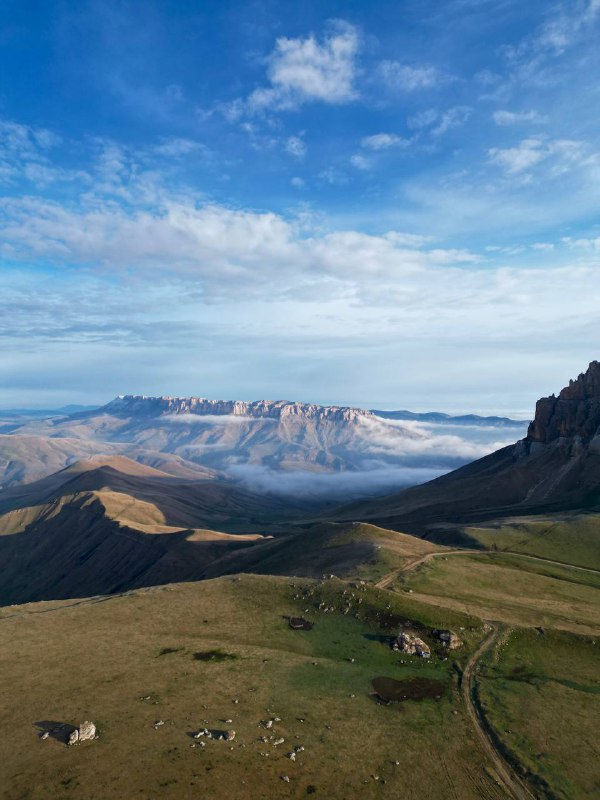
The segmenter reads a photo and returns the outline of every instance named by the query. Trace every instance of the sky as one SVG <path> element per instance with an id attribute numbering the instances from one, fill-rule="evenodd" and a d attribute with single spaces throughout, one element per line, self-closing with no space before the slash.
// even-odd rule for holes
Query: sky
<path id="1" fill-rule="evenodd" d="M 280 1 L 124 0 L 4 0 L 0 6 L 0 407 L 51 407 L 69 403 L 100 403 L 122 393 L 284 399 L 374 407 L 531 415 L 536 398 L 558 390 L 599 355 L 600 268 L 600 0 L 462 0 Z"/>

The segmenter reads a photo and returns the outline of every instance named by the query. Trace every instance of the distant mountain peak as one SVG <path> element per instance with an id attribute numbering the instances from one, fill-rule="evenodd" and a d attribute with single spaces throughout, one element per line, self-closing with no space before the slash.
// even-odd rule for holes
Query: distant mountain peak
<path id="1" fill-rule="evenodd" d="M 600 432 L 600 362 L 595 360 L 591 362 L 586 372 L 579 375 L 577 379 L 570 381 L 568 386 L 562 389 L 557 397 L 553 395 L 541 399 L 537 402 L 535 418 L 529 427 L 527 441 L 547 444 L 560 439 L 571 439 L 577 437 L 586 444 Z"/>
<path id="2" fill-rule="evenodd" d="M 361 417 L 374 418 L 372 411 L 346 406 L 324 406 L 316 404 L 281 400 L 260 400 L 251 402 L 236 400 L 215 400 L 199 397 L 185 397 L 163 396 L 154 397 L 142 395 L 120 395 L 100 410 L 115 414 L 136 414 L 152 416 L 190 414 L 202 416 L 233 416 L 281 420 L 294 417 L 306 419 L 325 420 L 340 422 L 349 422 Z"/>

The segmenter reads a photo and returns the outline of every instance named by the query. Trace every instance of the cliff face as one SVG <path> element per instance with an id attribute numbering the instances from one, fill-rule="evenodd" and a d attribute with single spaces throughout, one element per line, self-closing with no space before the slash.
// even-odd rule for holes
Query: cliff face
<path id="1" fill-rule="evenodd" d="M 327 406 L 296 402 L 263 400 L 254 402 L 213 400 L 196 397 L 181 398 L 168 396 L 162 397 L 153 397 L 128 395 L 116 398 L 101 410 L 113 414 L 135 414 L 151 416 L 159 416 L 165 414 L 226 415 L 281 420 L 294 417 L 319 421 L 348 422 L 365 417 L 374 418 L 373 412 L 349 407 Z"/>
<path id="2" fill-rule="evenodd" d="M 589 443 L 595 436 L 600 434 L 600 362 L 593 361 L 586 372 L 581 374 L 558 394 L 558 398 L 554 395 L 538 400 L 535 417 L 528 430 L 527 441 L 547 444 L 561 438 L 566 439 L 577 437 L 585 444 Z"/>

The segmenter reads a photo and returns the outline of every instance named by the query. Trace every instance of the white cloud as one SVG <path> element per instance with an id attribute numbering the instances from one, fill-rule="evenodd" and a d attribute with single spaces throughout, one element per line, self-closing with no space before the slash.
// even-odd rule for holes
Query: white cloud
<path id="1" fill-rule="evenodd" d="M 429 89 L 435 87 L 445 79 L 442 75 L 434 66 L 422 65 L 415 66 L 403 64 L 397 61 L 385 60 L 378 65 L 378 73 L 386 85 L 391 89 L 410 91 Z"/>
<path id="2" fill-rule="evenodd" d="M 407 147 L 410 143 L 408 140 L 395 134 L 383 133 L 362 137 L 360 144 L 364 148 L 374 150 L 383 150 L 396 147 Z"/>
<path id="3" fill-rule="evenodd" d="M 525 123 L 537 123 L 541 124 L 547 122 L 547 117 L 544 116 L 535 111 L 513 112 L 505 110 L 496 110 L 493 114 L 493 118 L 497 125 L 502 126 L 508 126 L 517 125 Z"/>
<path id="4" fill-rule="evenodd" d="M 299 158 L 303 158 L 306 154 L 307 150 L 306 145 L 302 138 L 298 136 L 292 136 L 287 139 L 285 144 L 285 148 L 287 152 L 295 157 Z"/>
<path id="5" fill-rule="evenodd" d="M 239 426 L 245 424 L 250 425 L 255 423 L 259 425 L 265 422 L 272 422 L 272 420 L 258 419 L 254 417 L 241 415 L 225 414 L 219 415 L 184 413 L 178 414 L 172 413 L 162 415 L 155 420 L 159 423 L 204 426 L 226 426 L 230 425 Z M 201 448 L 205 445 L 201 444 L 197 446 Z"/>
<path id="6" fill-rule="evenodd" d="M 350 163 L 356 168 L 362 171 L 366 171 L 370 169 L 372 165 L 370 160 L 361 154 L 355 154 L 350 157 Z"/>
<path id="7" fill-rule="evenodd" d="M 407 122 L 409 128 L 418 130 L 422 129 L 429 128 L 431 135 L 436 137 L 441 136 L 450 130 L 459 127 L 467 122 L 472 113 L 472 109 L 467 106 L 456 106 L 450 108 L 443 112 L 439 112 L 434 109 L 428 109 L 411 116 Z"/>
<path id="8" fill-rule="evenodd" d="M 508 148 L 491 148 L 487 153 L 491 162 L 504 168 L 509 175 L 518 175 L 524 173 L 544 161 L 551 160 L 551 164 L 548 168 L 548 174 L 555 176 L 561 174 L 575 164 L 580 164 L 589 159 L 581 142 L 570 140 L 547 140 L 537 137 L 533 137 L 522 140 L 517 146 Z"/>
<path id="9" fill-rule="evenodd" d="M 563 237 L 562 241 L 569 247 L 585 250 L 592 252 L 600 252 L 600 237 L 594 238 L 581 238 Z"/>
<path id="10" fill-rule="evenodd" d="M 304 179 L 298 176 L 296 176 L 292 178 L 290 182 L 293 187 L 300 189 L 305 187 L 306 183 Z"/>
<path id="11" fill-rule="evenodd" d="M 600 0 L 570 0 L 570 2 L 553 4 L 543 23 L 531 34 L 522 39 L 517 45 L 506 46 L 503 51 L 510 63 L 518 69 L 520 77 L 529 80 L 539 78 L 543 65 L 562 54 L 587 36 L 596 36 L 594 29 L 600 8 Z"/>
<path id="12" fill-rule="evenodd" d="M 245 113 L 254 113 L 271 110 L 293 110 L 308 102 L 321 102 L 329 104 L 342 104 L 354 100 L 357 95 L 354 85 L 356 73 L 356 59 L 360 42 L 358 29 L 346 22 L 340 20 L 333 24 L 331 33 L 319 40 L 312 34 L 305 38 L 293 38 L 281 37 L 276 40 L 275 48 L 267 60 L 269 85 L 254 90 L 246 100 L 237 99 L 224 110 L 230 119 L 236 119 Z"/>
<path id="13" fill-rule="evenodd" d="M 348 176 L 342 171 L 334 167 L 327 167 L 318 174 L 318 177 L 322 180 L 331 185 L 343 185 L 348 183 Z"/>
<path id="14" fill-rule="evenodd" d="M 428 127 L 434 123 L 438 117 L 438 112 L 434 109 L 427 109 L 409 117 L 407 123 L 409 128 L 414 129 L 419 129 Z"/>
<path id="15" fill-rule="evenodd" d="M 202 151 L 206 152 L 206 147 L 202 144 L 196 141 L 184 138 L 171 137 L 163 139 L 159 144 L 152 148 L 152 152 L 158 155 L 168 157 L 179 157 L 188 155 Z"/>
<path id="16" fill-rule="evenodd" d="M 467 122 L 472 112 L 471 108 L 464 106 L 459 106 L 448 109 L 440 116 L 439 121 L 431 130 L 432 136 L 441 136 L 450 130 L 461 126 Z"/>

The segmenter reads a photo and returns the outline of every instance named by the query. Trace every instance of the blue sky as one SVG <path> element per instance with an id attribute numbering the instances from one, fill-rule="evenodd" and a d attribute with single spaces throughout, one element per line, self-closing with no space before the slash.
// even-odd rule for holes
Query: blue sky
<path id="1" fill-rule="evenodd" d="M 118 393 L 198 394 L 211 397 L 284 398 L 385 407 L 529 413 L 537 396 L 557 390 L 598 355 L 600 240 L 600 0 L 562 2 L 499 0 L 422 0 L 410 2 L 112 2 L 5 2 L 0 16 L 0 406 L 102 401 Z"/>

